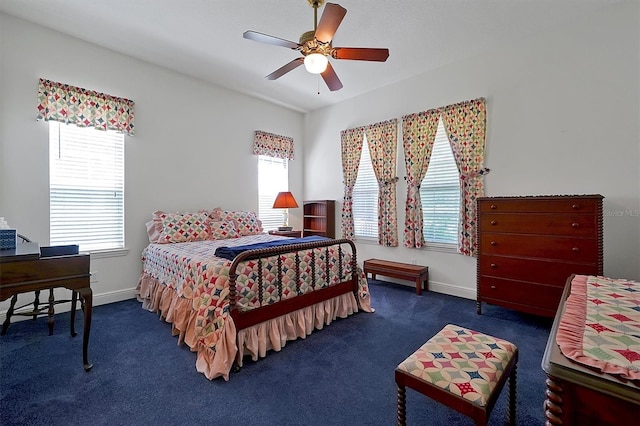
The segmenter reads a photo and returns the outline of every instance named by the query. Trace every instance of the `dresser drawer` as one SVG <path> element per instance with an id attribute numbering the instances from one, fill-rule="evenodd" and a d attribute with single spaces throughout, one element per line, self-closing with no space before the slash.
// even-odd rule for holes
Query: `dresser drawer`
<path id="1" fill-rule="evenodd" d="M 598 248 L 598 240 L 587 238 L 574 238 L 555 236 L 525 235 L 489 233 L 481 233 L 479 245 L 481 255 L 495 255 L 549 259 L 554 259 L 574 262 L 591 263 L 596 263 L 599 255 Z"/>
<path id="2" fill-rule="evenodd" d="M 597 225 L 595 215 L 569 215 L 540 213 L 528 214 L 519 214 L 515 213 L 509 214 L 489 213 L 481 216 L 480 221 L 481 229 L 488 232 L 513 233 L 569 236 L 582 237 L 592 237 L 596 231 Z"/>
<path id="3" fill-rule="evenodd" d="M 546 212 L 551 213 L 588 213 L 595 214 L 601 202 L 601 196 L 598 196 L 581 198 L 577 197 L 561 197 L 547 198 L 543 197 L 535 198 L 529 198 L 525 197 L 478 199 L 478 210 L 481 212 L 525 212 L 534 213 L 538 212 L 542 213 Z"/>
<path id="4" fill-rule="evenodd" d="M 557 309 L 564 287 L 565 286 L 549 286 L 538 284 L 497 278 L 485 277 L 481 277 L 479 285 L 480 295 L 480 299 L 489 303 L 503 301 L 518 305 L 534 307 L 553 312 Z"/>
<path id="5" fill-rule="evenodd" d="M 479 257 L 479 275 L 484 276 L 499 277 L 509 279 L 514 279 L 563 287 L 567 279 L 571 274 L 594 275 L 600 275 L 599 265 L 595 264 L 574 263 L 544 260 L 512 258 L 513 257 L 493 256 L 488 255 Z"/>

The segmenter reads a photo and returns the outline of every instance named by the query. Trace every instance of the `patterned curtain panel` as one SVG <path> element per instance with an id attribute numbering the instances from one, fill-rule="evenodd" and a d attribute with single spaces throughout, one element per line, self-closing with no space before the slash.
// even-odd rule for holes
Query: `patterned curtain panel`
<path id="1" fill-rule="evenodd" d="M 484 195 L 484 176 L 489 170 L 484 168 L 485 143 L 486 135 L 486 108 L 485 99 L 481 98 L 445 107 L 441 109 L 444 126 L 452 146 L 453 153 L 461 178 L 461 209 L 459 225 L 459 244 L 458 251 L 464 255 L 477 256 L 476 237 L 477 220 L 476 213 L 476 199 Z"/>
<path id="2" fill-rule="evenodd" d="M 432 150 L 434 144 L 440 115 L 436 109 L 403 116 L 402 130 L 403 134 L 403 145 L 407 178 L 407 194 L 405 208 L 404 247 L 420 248 L 425 246 L 423 231 L 423 213 L 420 195 L 420 185 L 427 172 Z"/>
<path id="3" fill-rule="evenodd" d="M 292 160 L 294 159 L 294 143 L 293 138 L 273 134 L 260 131 L 255 131 L 255 135 L 253 149 L 253 153 L 259 155 L 264 155 L 276 158 Z"/>
<path id="4" fill-rule="evenodd" d="M 398 179 L 396 172 L 397 138 L 397 119 L 374 124 L 366 127 L 366 135 L 371 156 L 372 166 L 379 186 L 378 205 L 378 244 L 386 246 L 398 246 L 396 186 Z"/>
<path id="5" fill-rule="evenodd" d="M 92 127 L 102 130 L 114 130 L 129 135 L 134 135 L 134 101 L 60 83 L 54 82 L 40 78 L 39 83 L 38 94 L 37 119 L 56 121 L 76 125 L 80 127 Z"/>
<path id="6" fill-rule="evenodd" d="M 356 182 L 361 155 L 364 135 L 364 128 L 347 129 L 341 132 L 341 145 L 344 191 L 344 198 L 342 208 L 342 212 L 341 227 L 342 237 L 353 241 L 355 237 L 353 211 L 353 189 Z"/>

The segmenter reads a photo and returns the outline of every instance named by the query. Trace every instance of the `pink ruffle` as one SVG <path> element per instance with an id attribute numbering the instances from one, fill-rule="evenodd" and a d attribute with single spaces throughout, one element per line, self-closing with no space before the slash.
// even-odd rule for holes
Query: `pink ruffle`
<path id="1" fill-rule="evenodd" d="M 565 311 L 562 316 L 557 330 L 556 341 L 564 355 L 575 362 L 592 367 L 601 372 L 620 376 L 627 379 L 634 380 L 640 380 L 640 371 L 627 368 L 590 357 L 584 354 L 583 349 L 583 338 L 586 320 L 587 308 L 587 286 L 588 276 L 582 275 L 575 275 L 571 282 L 571 289 L 570 294 L 565 303 Z"/>
<path id="2" fill-rule="evenodd" d="M 345 318 L 358 311 L 358 305 L 353 293 L 347 293 L 237 332 L 233 319 L 225 321 L 221 336 L 214 350 L 201 344 L 194 332 L 197 312 L 192 309 L 192 301 L 180 297 L 174 289 L 161 284 L 152 276 L 142 273 L 137 286 L 137 298 L 142 304 L 143 308 L 159 314 L 161 318 L 172 325 L 172 335 L 178 335 L 178 344 L 186 343 L 192 351 L 197 352 L 196 369 L 210 380 L 220 377 L 227 381 L 234 359 L 241 367 L 243 355 L 250 355 L 254 361 L 265 356 L 269 350 L 279 351 L 285 346 L 287 341 L 303 338 L 312 333 L 314 329 L 321 329 L 337 318 Z M 361 309 L 373 313 L 368 295 L 360 296 Z M 239 351 L 236 341 L 241 345 Z"/>

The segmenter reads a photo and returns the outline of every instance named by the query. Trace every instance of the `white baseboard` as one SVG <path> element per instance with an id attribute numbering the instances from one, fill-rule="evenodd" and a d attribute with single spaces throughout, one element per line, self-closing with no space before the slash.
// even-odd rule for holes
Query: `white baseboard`
<path id="1" fill-rule="evenodd" d="M 471 289 L 469 288 L 447 283 L 444 283 L 429 281 L 428 285 L 429 287 L 429 291 L 433 291 L 437 293 L 441 293 L 468 299 L 476 300 L 476 289 L 475 287 Z"/>
<path id="2" fill-rule="evenodd" d="M 469 288 L 447 283 L 438 282 L 429 280 L 428 285 L 428 291 L 459 297 L 467 299 L 476 300 L 476 288 Z M 383 281 L 387 281 L 413 288 L 415 289 L 415 283 L 408 283 L 406 280 L 402 281 L 385 277 Z M 423 290 L 423 296 L 425 293 Z"/>
<path id="3" fill-rule="evenodd" d="M 136 292 L 135 287 L 133 288 L 98 294 L 93 293 L 93 306 L 97 306 L 121 301 L 131 299 L 136 297 Z M 58 313 L 69 312 L 71 308 L 71 302 L 66 303 L 62 303 L 55 305 L 55 312 Z M 31 317 L 22 315 L 17 315 L 11 317 L 11 322 L 16 322 L 24 320 L 31 319 Z M 7 310 L 0 312 L 0 324 L 3 323 L 6 318 Z M 46 305 L 46 301 L 41 303 L 41 306 Z"/>

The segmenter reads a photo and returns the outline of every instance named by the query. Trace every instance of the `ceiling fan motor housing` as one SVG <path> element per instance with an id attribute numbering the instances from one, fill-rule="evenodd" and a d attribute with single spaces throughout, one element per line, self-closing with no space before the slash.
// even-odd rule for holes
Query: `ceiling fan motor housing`
<path id="1" fill-rule="evenodd" d="M 301 45 L 303 45 L 310 41 L 314 40 L 315 36 L 315 30 L 311 30 L 313 31 L 308 31 L 304 33 L 300 36 L 299 43 Z"/>
<path id="2" fill-rule="evenodd" d="M 331 43 L 325 43 L 318 41 L 315 37 L 315 31 L 310 31 L 303 34 L 300 38 L 300 45 L 299 49 L 302 54 L 306 56 L 312 53 L 318 53 L 327 56 L 332 56 L 333 50 Z"/>

